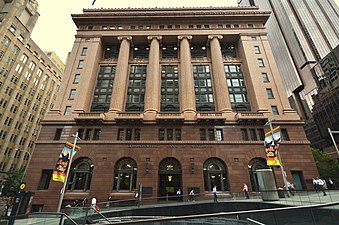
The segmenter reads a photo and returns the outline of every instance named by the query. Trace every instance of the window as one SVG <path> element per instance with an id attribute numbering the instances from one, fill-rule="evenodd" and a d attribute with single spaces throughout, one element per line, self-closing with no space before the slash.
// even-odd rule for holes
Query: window
<path id="1" fill-rule="evenodd" d="M 118 135 L 117 140 L 122 140 L 120 141 L 127 140 L 140 140 L 140 129 L 136 128 L 138 129 L 133 129 L 127 128 L 129 129 L 124 129 L 120 128 L 119 130 L 118 128 Z"/>
<path id="2" fill-rule="evenodd" d="M 265 139 L 265 134 L 264 129 L 260 129 L 256 130 L 258 131 L 259 140 L 262 141 L 266 140 Z"/>
<path id="3" fill-rule="evenodd" d="M 84 60 L 79 60 L 78 66 L 77 67 L 78 69 L 82 69 L 84 66 Z"/>
<path id="4" fill-rule="evenodd" d="M 257 58 L 259 67 L 265 67 L 264 62 L 264 60 L 260 58 L 258 60 Z"/>
<path id="5" fill-rule="evenodd" d="M 270 99 L 274 99 L 274 97 L 273 92 L 271 88 L 267 88 L 266 90 L 268 98 Z"/>
<path id="6" fill-rule="evenodd" d="M 199 59 L 207 58 L 207 48 L 205 44 L 192 44 L 191 47 L 191 54 L 192 58 L 201 58 Z"/>
<path id="7" fill-rule="evenodd" d="M 177 65 L 173 66 L 167 65 L 166 66 L 162 66 L 161 79 L 161 111 L 164 112 L 168 112 L 172 111 L 177 112 L 179 111 L 179 90 L 178 71 L 178 67 Z"/>
<path id="8" fill-rule="evenodd" d="M 129 158 L 122 158 L 116 163 L 114 173 L 114 177 L 113 190 L 117 191 L 122 190 L 128 191 L 132 191 L 136 189 L 137 172 L 137 168 L 136 163 L 133 159 Z"/>
<path id="9" fill-rule="evenodd" d="M 12 24 L 9 29 L 11 33 L 12 32 L 14 35 L 16 30 L 16 29 Z"/>
<path id="10" fill-rule="evenodd" d="M 89 48 L 85 47 L 82 49 L 81 56 L 86 56 L 87 54 L 88 49 Z"/>
<path id="11" fill-rule="evenodd" d="M 86 129 L 84 140 L 92 140 L 93 129 Z"/>
<path id="12" fill-rule="evenodd" d="M 287 129 L 282 128 L 281 130 L 281 134 L 282 140 L 289 141 L 290 141 L 289 135 L 288 134 Z"/>
<path id="13" fill-rule="evenodd" d="M 104 49 L 104 59 L 116 59 L 118 58 L 120 46 L 118 45 L 106 45 Z"/>
<path id="14" fill-rule="evenodd" d="M 165 140 L 169 141 L 174 140 L 181 140 L 181 129 L 159 129 L 158 132 L 158 140 Z"/>
<path id="15" fill-rule="evenodd" d="M 75 95 L 76 93 L 76 89 L 71 89 L 70 91 L 69 98 L 70 100 L 74 100 Z"/>
<path id="16" fill-rule="evenodd" d="M 255 54 L 260 54 L 261 53 L 260 50 L 259 46 L 254 46 Z"/>
<path id="17" fill-rule="evenodd" d="M 64 113 L 64 115 L 70 115 L 71 111 L 71 106 L 66 106 Z"/>
<path id="18" fill-rule="evenodd" d="M 111 96 L 116 69 L 115 66 L 100 66 L 99 74 L 97 80 L 96 87 L 94 91 L 93 99 L 92 101 L 91 112 L 107 112 L 109 109 L 111 100 Z"/>
<path id="19" fill-rule="evenodd" d="M 262 73 L 262 76 L 263 82 L 269 82 L 269 78 L 267 73 Z"/>
<path id="20" fill-rule="evenodd" d="M 99 140 L 100 139 L 101 129 L 94 129 L 93 140 Z"/>
<path id="21" fill-rule="evenodd" d="M 208 65 L 193 65 L 194 86 L 195 88 L 196 107 L 197 111 L 201 112 L 202 111 L 215 111 L 214 99 L 213 92 L 211 75 L 210 70 L 210 66 Z"/>
<path id="22" fill-rule="evenodd" d="M 254 28 L 254 24 L 248 24 L 248 26 L 247 24 L 248 28 Z"/>
<path id="23" fill-rule="evenodd" d="M 244 141 L 248 141 L 249 139 L 247 131 L 247 129 L 241 129 L 242 140 Z"/>
<path id="24" fill-rule="evenodd" d="M 131 65 L 129 80 L 129 84 L 127 93 L 126 108 L 126 112 L 142 112 L 144 109 L 144 100 L 146 81 L 146 74 L 147 66 L 145 65 Z"/>
<path id="25" fill-rule="evenodd" d="M 274 115 L 279 115 L 278 107 L 276 106 L 271 106 L 273 116 Z"/>
<path id="26" fill-rule="evenodd" d="M 228 180 L 226 168 L 224 162 L 219 159 L 214 158 L 210 158 L 204 162 L 203 170 L 205 191 L 212 191 L 213 186 L 217 186 L 217 190 L 220 191 L 228 191 L 229 189 L 228 184 Z"/>
<path id="27" fill-rule="evenodd" d="M 73 82 L 74 84 L 78 84 L 80 79 L 80 74 L 75 74 Z"/>
<path id="28" fill-rule="evenodd" d="M 60 140 L 62 134 L 62 130 L 64 129 L 56 129 L 55 135 L 53 140 Z"/>
<path id="29" fill-rule="evenodd" d="M 217 140 L 218 141 L 222 141 L 223 139 L 223 133 L 222 129 L 217 128 L 217 129 L 212 128 L 208 128 L 208 129 L 203 128 L 202 130 L 201 128 L 199 132 L 200 136 L 200 140 L 204 141 L 208 140 L 209 141 L 213 141 Z"/>
<path id="30" fill-rule="evenodd" d="M 69 180 L 67 189 L 70 190 L 79 190 L 86 191 L 90 189 L 91 182 L 93 170 L 94 165 L 90 159 L 85 157 L 83 157 L 75 160 L 72 164 L 72 166 L 70 172 L 70 178 Z"/>
<path id="31" fill-rule="evenodd" d="M 49 187 L 50 181 L 52 177 L 53 170 L 42 170 L 42 172 L 39 183 L 38 190 L 47 190 Z"/>
<path id="32" fill-rule="evenodd" d="M 255 141 L 257 141 L 256 130 L 254 129 L 249 129 L 250 136 L 250 140 Z"/>

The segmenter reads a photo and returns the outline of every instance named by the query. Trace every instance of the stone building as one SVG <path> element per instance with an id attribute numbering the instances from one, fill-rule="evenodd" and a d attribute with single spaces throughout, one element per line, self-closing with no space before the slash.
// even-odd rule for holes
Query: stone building
<path id="1" fill-rule="evenodd" d="M 211 197 L 213 184 L 225 196 L 231 192 L 241 192 L 243 182 L 248 182 L 251 191 L 259 191 L 258 170 L 266 167 L 263 139 L 270 127 L 265 125 L 268 119 L 274 120 L 273 127 L 280 125 L 282 135 L 281 154 L 288 180 L 293 180 L 299 190 L 312 187 L 312 178 L 318 174 L 303 128 L 303 122 L 289 104 L 268 41 L 264 26 L 271 13 L 266 11 L 260 11 L 255 7 L 240 8 L 234 7 L 210 7 L 200 8 L 84 9 L 83 13 L 71 15 L 78 29 L 74 44 L 66 65 L 65 76 L 55 104 L 42 123 L 42 129 L 28 173 L 27 188 L 35 193 L 33 209 L 50 211 L 57 209 L 62 183 L 50 180 L 56 161 L 66 141 L 74 141 L 73 135 L 77 133 L 81 139 L 77 144 L 82 148 L 74 157 L 64 198 L 63 205 L 78 199 L 97 197 L 99 202 L 105 201 L 110 197 L 115 200 L 122 199 L 132 199 L 140 183 L 143 196 L 153 198 L 171 196 L 180 188 L 186 196 L 191 188 L 206 198 Z M 273 171 L 278 187 L 283 186 L 281 170 L 275 167 Z"/>
<path id="2" fill-rule="evenodd" d="M 26 169 L 34 149 L 35 143 L 41 127 L 40 122 L 46 113 L 52 106 L 56 94 L 60 85 L 63 71 L 58 68 L 30 37 L 39 15 L 37 11 L 38 6 L 36 1 L 11 0 L 0 1 L 0 93 L 0 182 L 2 182 L 10 170 L 20 170 L 24 172 Z"/>

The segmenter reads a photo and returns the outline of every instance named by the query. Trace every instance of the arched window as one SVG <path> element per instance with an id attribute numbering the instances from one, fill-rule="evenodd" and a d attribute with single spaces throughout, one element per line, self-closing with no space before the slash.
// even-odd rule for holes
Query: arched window
<path id="1" fill-rule="evenodd" d="M 92 161 L 88 158 L 79 158 L 72 163 L 71 168 L 70 175 L 68 183 L 68 190 L 81 190 L 86 191 L 90 189 L 90 186 L 92 177 L 93 169 L 93 165 Z"/>
<path id="2" fill-rule="evenodd" d="M 204 179 L 205 191 L 212 191 L 213 186 L 217 186 L 217 190 L 220 191 L 227 191 L 229 190 L 228 185 L 228 180 L 226 168 L 224 162 L 219 159 L 215 158 L 211 158 L 205 161 L 203 170 L 204 174 Z"/>
<path id="3" fill-rule="evenodd" d="M 119 191 L 120 190 L 132 191 L 136 189 L 137 171 L 137 167 L 136 163 L 133 159 L 129 158 L 122 158 L 116 163 L 114 173 L 114 177 L 113 190 Z"/>
<path id="4" fill-rule="evenodd" d="M 259 158 L 254 158 L 249 162 L 248 167 L 249 174 L 252 188 L 253 191 L 259 191 L 259 183 L 256 171 L 262 169 L 268 169 L 271 167 L 267 166 L 266 159 L 257 157 Z"/>

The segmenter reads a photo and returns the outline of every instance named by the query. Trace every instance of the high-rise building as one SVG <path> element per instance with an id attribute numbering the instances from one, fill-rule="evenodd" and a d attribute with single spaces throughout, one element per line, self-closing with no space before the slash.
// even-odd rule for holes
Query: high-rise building
<path id="1" fill-rule="evenodd" d="M 338 5 L 332 0 L 324 0 L 320 1 L 316 0 L 241 0 L 239 6 L 258 6 L 260 10 L 267 10 L 273 13 L 267 23 L 268 38 L 275 60 L 279 62 L 277 66 L 282 77 L 284 86 L 291 104 L 306 121 L 305 131 L 313 147 L 318 147 L 318 143 L 325 141 L 317 128 L 313 122 L 312 113 L 314 103 L 313 96 L 317 94 L 318 86 L 312 75 L 312 67 L 317 63 L 335 48 L 339 42 Z"/>
<path id="2" fill-rule="evenodd" d="M 81 139 L 77 143 L 81 148 L 74 157 L 64 197 L 63 207 L 75 200 L 90 199 L 96 195 L 98 202 L 110 199 L 133 199 L 139 183 L 144 197 L 171 197 L 180 188 L 186 196 L 191 188 L 206 197 L 212 196 L 212 189 L 215 184 L 220 194 L 226 196 L 231 192 L 239 192 L 246 181 L 254 192 L 259 190 L 259 170 L 267 167 L 263 142 L 265 135 L 271 128 L 264 124 L 269 120 L 274 120 L 273 127 L 280 125 L 282 138 L 281 155 L 288 179 L 293 180 L 298 189 L 312 188 L 312 178 L 318 174 L 303 128 L 303 123 L 297 113 L 290 107 L 267 38 L 267 34 L 264 25 L 271 14 L 253 7 L 245 8 L 235 7 L 210 7 L 204 8 L 90 9 L 84 9 L 83 13 L 71 15 L 78 29 L 74 44 L 66 65 L 65 76 L 55 104 L 42 123 L 43 127 L 27 175 L 27 187 L 34 192 L 33 210 L 57 210 L 62 183 L 50 180 L 65 142 L 74 140 L 73 135 L 78 134 Z M 282 171 L 278 168 L 273 168 L 278 188 L 283 186 Z"/>
<path id="3" fill-rule="evenodd" d="M 38 18 L 37 5 L 36 1 L 30 1 L 8 0 L 6 1 L 0 1 L 0 41 L 1 39 L 0 48 L 0 180 L 2 182 L 8 171 L 15 169 L 24 171 L 31 157 L 41 126 L 40 122 L 46 113 L 51 108 L 52 103 L 55 99 L 55 95 L 61 83 L 62 71 L 51 61 L 30 37 L 32 31 Z"/>

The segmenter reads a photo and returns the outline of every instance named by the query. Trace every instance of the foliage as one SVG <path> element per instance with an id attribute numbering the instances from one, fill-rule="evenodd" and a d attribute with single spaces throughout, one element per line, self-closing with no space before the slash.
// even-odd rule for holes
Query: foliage
<path id="1" fill-rule="evenodd" d="M 319 149 L 311 149 L 314 158 L 319 172 L 321 178 L 332 178 L 336 181 L 339 182 L 339 162 L 323 151 Z"/>
<path id="2" fill-rule="evenodd" d="M 4 192 L 10 192 L 14 191 L 15 192 L 19 190 L 19 185 L 20 185 L 23 174 L 23 171 L 18 170 L 14 169 L 12 169 L 7 173 L 7 177 L 5 179 L 3 183 L 4 187 Z"/>

